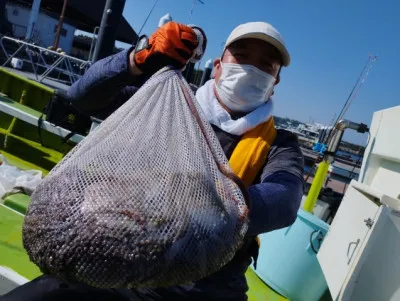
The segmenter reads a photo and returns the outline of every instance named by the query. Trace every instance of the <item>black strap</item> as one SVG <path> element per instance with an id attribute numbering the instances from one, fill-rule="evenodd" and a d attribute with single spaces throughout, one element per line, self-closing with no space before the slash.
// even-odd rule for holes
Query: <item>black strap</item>
<path id="1" fill-rule="evenodd" d="M 62 142 L 63 144 L 68 142 L 68 140 L 76 134 L 75 132 L 71 132 L 69 133 L 64 137 L 62 138 Z"/>
<path id="2" fill-rule="evenodd" d="M 249 249 L 250 254 L 253 259 L 253 263 L 254 269 L 257 269 L 257 262 L 259 254 L 259 244 L 257 240 L 257 238 L 254 238 L 251 243 L 250 250 Z"/>
<path id="3" fill-rule="evenodd" d="M 43 113 L 42 113 L 38 120 L 38 132 L 39 140 L 42 146 L 45 146 L 42 139 L 42 132 L 41 134 L 42 129 L 40 128 L 42 128 L 43 120 Z"/>
<path id="4" fill-rule="evenodd" d="M 259 245 L 256 237 L 245 237 L 242 247 L 237 251 L 233 259 L 231 260 L 234 262 L 247 262 L 250 258 L 253 259 L 253 265 L 256 270 L 257 266 L 257 262 L 259 253 Z"/>
<path id="5" fill-rule="evenodd" d="M 42 113 L 38 120 L 38 132 L 39 140 L 42 146 L 46 147 L 43 142 L 42 136 L 42 132 L 43 116 L 44 116 L 43 113 Z M 75 132 L 71 132 L 66 135 L 66 136 L 61 138 L 61 140 L 63 144 L 68 142 L 68 140 L 76 134 Z"/>

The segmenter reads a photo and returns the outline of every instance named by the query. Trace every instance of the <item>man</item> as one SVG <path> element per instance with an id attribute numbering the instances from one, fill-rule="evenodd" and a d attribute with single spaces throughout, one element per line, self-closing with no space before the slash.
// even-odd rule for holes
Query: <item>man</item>
<path id="1" fill-rule="evenodd" d="M 64 282 L 49 276 L 43 276 L 9 294 L 4 300 L 192 300 L 247 300 L 246 292 L 248 288 L 245 273 L 252 260 L 256 260 L 258 249 L 256 236 L 262 233 L 289 226 L 295 221 L 303 192 L 303 158 L 295 136 L 289 132 L 275 129 L 272 116 L 273 103 L 271 99 L 275 86 L 279 83 L 281 67 L 290 65 L 289 54 L 278 31 L 269 24 L 261 22 L 252 22 L 238 26 L 228 37 L 222 56 L 214 62 L 214 78 L 197 91 L 196 97 L 200 106 L 211 124 L 232 167 L 247 185 L 252 203 L 249 229 L 243 246 L 229 263 L 217 272 L 192 284 L 166 288 L 131 290 L 100 290 L 83 285 Z M 197 45 L 192 28 L 171 22 L 158 30 L 150 39 L 151 46 L 136 53 L 131 49 L 99 61 L 88 70 L 81 80 L 71 87 L 69 94 L 74 104 L 82 110 L 101 118 L 105 118 L 132 96 L 144 80 L 150 75 L 165 65 L 172 65 L 178 68 L 182 68 L 193 55 Z M 241 162 L 250 155 L 257 158 L 244 168 Z"/>

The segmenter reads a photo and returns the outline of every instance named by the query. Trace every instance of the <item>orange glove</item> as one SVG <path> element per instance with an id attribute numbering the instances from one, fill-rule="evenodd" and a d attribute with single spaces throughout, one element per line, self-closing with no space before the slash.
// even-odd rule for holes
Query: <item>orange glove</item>
<path id="1" fill-rule="evenodd" d="M 143 73 L 151 74 L 156 72 L 167 65 L 171 65 L 178 69 L 182 69 L 193 55 L 198 45 L 197 36 L 193 29 L 185 25 L 174 22 L 168 22 L 168 23 L 159 28 L 149 39 L 149 46 L 144 49 L 137 52 L 134 57 L 135 64 Z"/>

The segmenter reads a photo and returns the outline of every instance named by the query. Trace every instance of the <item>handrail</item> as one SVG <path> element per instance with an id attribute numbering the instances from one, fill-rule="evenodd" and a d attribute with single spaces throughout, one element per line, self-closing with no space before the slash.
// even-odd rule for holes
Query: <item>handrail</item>
<path id="1" fill-rule="evenodd" d="M 72 84 L 80 78 L 86 70 L 90 67 L 91 63 L 90 61 L 86 61 L 42 47 L 20 40 L 5 36 L 0 37 L 0 46 L 4 53 L 7 59 L 3 65 L 3 67 L 10 63 L 13 58 L 17 58 L 22 60 L 31 64 L 37 81 L 41 82 L 50 75 L 51 71 L 56 71 L 67 76 L 69 80 L 70 84 Z M 4 44 L 5 40 L 9 43 L 15 43 L 19 48 L 13 53 L 8 53 Z M 20 55 L 24 50 L 29 59 Z M 44 68 L 43 72 L 39 74 L 39 67 Z M 74 68 L 75 65 L 79 69 L 79 74 Z"/>

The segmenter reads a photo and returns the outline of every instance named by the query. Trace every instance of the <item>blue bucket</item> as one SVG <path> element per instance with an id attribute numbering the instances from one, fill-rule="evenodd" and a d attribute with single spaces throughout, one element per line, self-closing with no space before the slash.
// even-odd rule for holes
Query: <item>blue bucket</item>
<path id="1" fill-rule="evenodd" d="M 275 290 L 282 295 L 293 301 L 311 301 L 318 300 L 323 295 L 327 288 L 327 284 L 316 256 L 316 252 L 318 252 L 320 244 L 328 231 L 329 225 L 310 213 L 300 209 L 295 223 L 289 227 L 260 235 L 261 245 L 259 252 L 256 274 L 266 283 Z"/>

